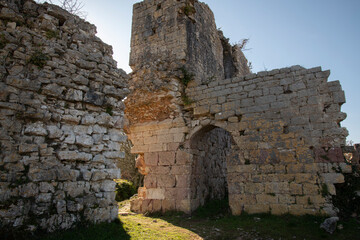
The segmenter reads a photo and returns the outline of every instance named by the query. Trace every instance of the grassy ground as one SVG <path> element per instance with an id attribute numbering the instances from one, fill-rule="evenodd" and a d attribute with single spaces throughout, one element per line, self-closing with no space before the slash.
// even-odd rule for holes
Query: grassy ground
<path id="1" fill-rule="evenodd" d="M 169 213 L 165 215 L 154 215 L 150 216 L 136 215 L 119 216 L 120 221 L 112 223 L 96 225 L 88 228 L 80 228 L 69 231 L 56 233 L 45 237 L 39 238 L 43 240 L 58 240 L 62 239 L 71 240 L 115 240 L 138 239 L 172 239 L 187 240 L 207 239 L 211 240 L 232 239 L 240 240 L 253 239 L 304 239 L 311 240 L 336 239 L 345 240 L 360 239 L 360 223 L 353 219 L 341 222 L 343 229 L 336 231 L 332 236 L 318 227 L 324 219 L 323 217 L 309 216 L 296 217 L 288 215 L 283 216 L 259 215 L 230 216 L 228 206 L 223 202 L 213 202 L 204 207 L 199 209 L 191 216 L 186 215 L 179 213 Z"/>

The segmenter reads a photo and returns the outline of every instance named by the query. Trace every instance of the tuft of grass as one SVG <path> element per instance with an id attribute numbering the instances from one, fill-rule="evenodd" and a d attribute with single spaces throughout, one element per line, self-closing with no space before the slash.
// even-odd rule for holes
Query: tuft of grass
<path id="1" fill-rule="evenodd" d="M 131 237 L 127 232 L 124 227 L 122 221 L 118 221 L 110 223 L 103 223 L 95 225 L 92 225 L 88 227 L 78 227 L 72 230 L 61 232 L 61 231 L 45 236 L 41 238 L 34 238 L 32 239 L 51 240 L 118 240 L 122 239 L 127 240 L 131 239 Z"/>
<path id="2" fill-rule="evenodd" d="M 193 102 L 184 92 L 181 97 L 182 97 L 182 100 L 185 106 L 191 105 Z"/>
<path id="3" fill-rule="evenodd" d="M 44 53 L 40 52 L 42 51 L 37 50 L 31 57 L 29 61 L 29 63 L 33 64 L 34 65 L 38 66 L 39 69 L 42 69 L 46 64 L 46 63 L 49 59 L 48 55 Z"/>
<path id="4" fill-rule="evenodd" d="M 185 4 L 187 5 L 184 7 L 183 6 L 183 11 L 186 16 L 188 16 L 192 15 L 196 13 L 196 11 L 195 7 L 189 4 Z"/>
<path id="5" fill-rule="evenodd" d="M 186 95 L 185 89 L 188 85 L 189 82 L 193 80 L 194 74 L 188 72 L 188 71 L 184 66 L 178 69 L 182 72 L 182 75 L 183 76 L 179 77 L 180 81 L 184 87 L 184 88 L 181 93 L 181 97 L 183 102 L 185 106 L 190 105 L 194 102 Z"/>
<path id="6" fill-rule="evenodd" d="M 107 111 L 105 112 L 111 116 L 113 116 L 113 110 L 111 106 L 107 106 L 105 111 Z"/>
<path id="7" fill-rule="evenodd" d="M 81 227 L 63 232 L 59 232 L 46 236 L 37 237 L 36 239 L 47 240 L 103 240 L 107 239 L 112 240 L 141 239 L 160 239 L 169 240 L 174 239 L 188 240 L 207 239 L 211 240 L 228 239 L 236 239 L 240 238 L 246 240 L 255 239 L 282 239 L 286 240 L 297 239 L 310 239 L 314 240 L 333 239 L 341 240 L 356 239 L 360 236 L 360 229 L 356 220 L 352 219 L 346 222 L 342 221 L 338 223 L 343 225 L 343 230 L 337 230 L 331 235 L 320 229 L 320 225 L 326 217 L 305 215 L 307 216 L 293 216 L 289 215 L 275 216 L 267 214 L 262 214 L 250 215 L 245 213 L 240 216 L 233 216 L 227 212 L 225 206 L 220 202 L 212 202 L 195 212 L 193 216 L 188 215 L 176 212 L 166 214 L 162 216 L 157 216 L 147 217 L 141 214 L 136 215 L 120 216 L 118 222 L 98 224 L 86 228 Z"/>
<path id="8" fill-rule="evenodd" d="M 182 77 L 180 77 L 180 80 L 182 84 L 186 87 L 187 87 L 188 83 L 193 80 L 194 74 L 193 74 L 189 72 L 188 71 L 185 67 L 185 66 L 182 67 L 178 69 L 182 72 Z"/>
<path id="9" fill-rule="evenodd" d="M 45 36 L 49 39 L 55 38 L 59 38 L 59 34 L 58 31 L 48 30 L 47 32 L 46 30 Z"/>

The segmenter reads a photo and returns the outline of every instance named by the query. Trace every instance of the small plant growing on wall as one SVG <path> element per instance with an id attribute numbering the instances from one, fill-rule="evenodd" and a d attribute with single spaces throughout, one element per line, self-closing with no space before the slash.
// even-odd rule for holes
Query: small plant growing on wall
<path id="1" fill-rule="evenodd" d="M 54 31 L 50 30 L 45 33 L 45 34 L 48 39 L 57 38 L 59 38 L 59 33 L 56 31 Z"/>
<path id="2" fill-rule="evenodd" d="M 195 7 L 191 5 L 188 3 L 187 3 L 185 7 L 183 9 L 184 14 L 187 16 L 189 16 L 196 13 Z"/>
<path id="3" fill-rule="evenodd" d="M 111 106 L 107 106 L 106 109 L 106 113 L 110 115 L 111 116 L 113 116 L 113 110 Z"/>
<path id="4" fill-rule="evenodd" d="M 182 67 L 178 69 L 181 71 L 183 76 L 180 79 L 182 83 L 186 88 L 188 84 L 193 78 L 194 76 L 194 74 L 188 72 L 188 70 L 184 67 L 186 66 L 182 66 Z"/>
<path id="5" fill-rule="evenodd" d="M 46 63 L 49 59 L 48 55 L 38 50 L 30 57 L 29 62 L 30 63 L 37 66 L 40 70 L 41 69 L 46 65 Z"/>
<path id="6" fill-rule="evenodd" d="M 186 66 L 182 66 L 182 67 L 178 69 L 182 72 L 182 77 L 179 78 L 183 86 L 184 86 L 182 91 L 181 93 L 181 97 L 183 102 L 185 106 L 192 104 L 194 102 L 186 95 L 185 88 L 188 86 L 189 82 L 193 80 L 194 74 L 190 73 L 185 67 Z"/>

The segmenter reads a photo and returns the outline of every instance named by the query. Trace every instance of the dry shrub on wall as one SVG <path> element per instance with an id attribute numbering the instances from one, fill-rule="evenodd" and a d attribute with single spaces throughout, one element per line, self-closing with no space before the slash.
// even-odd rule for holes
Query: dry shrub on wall
<path id="1" fill-rule="evenodd" d="M 74 0 L 36 0 L 37 3 L 43 3 L 48 2 L 48 3 L 57 5 L 66 10 L 70 13 L 78 16 L 85 19 L 87 15 L 87 13 L 83 11 L 82 10 L 84 6 L 84 4 L 82 1 Z"/>

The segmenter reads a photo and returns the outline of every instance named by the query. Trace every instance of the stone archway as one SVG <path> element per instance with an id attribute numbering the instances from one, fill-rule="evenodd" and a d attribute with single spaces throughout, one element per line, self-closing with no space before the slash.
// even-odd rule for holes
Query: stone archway
<path id="1" fill-rule="evenodd" d="M 191 207 L 193 211 L 200 206 L 204 205 L 209 200 L 218 200 L 227 199 L 229 195 L 228 174 L 227 166 L 231 160 L 235 148 L 237 148 L 230 133 L 222 128 L 210 125 L 204 127 L 193 135 L 190 141 L 190 149 L 192 156 L 190 183 L 190 189 Z"/>

